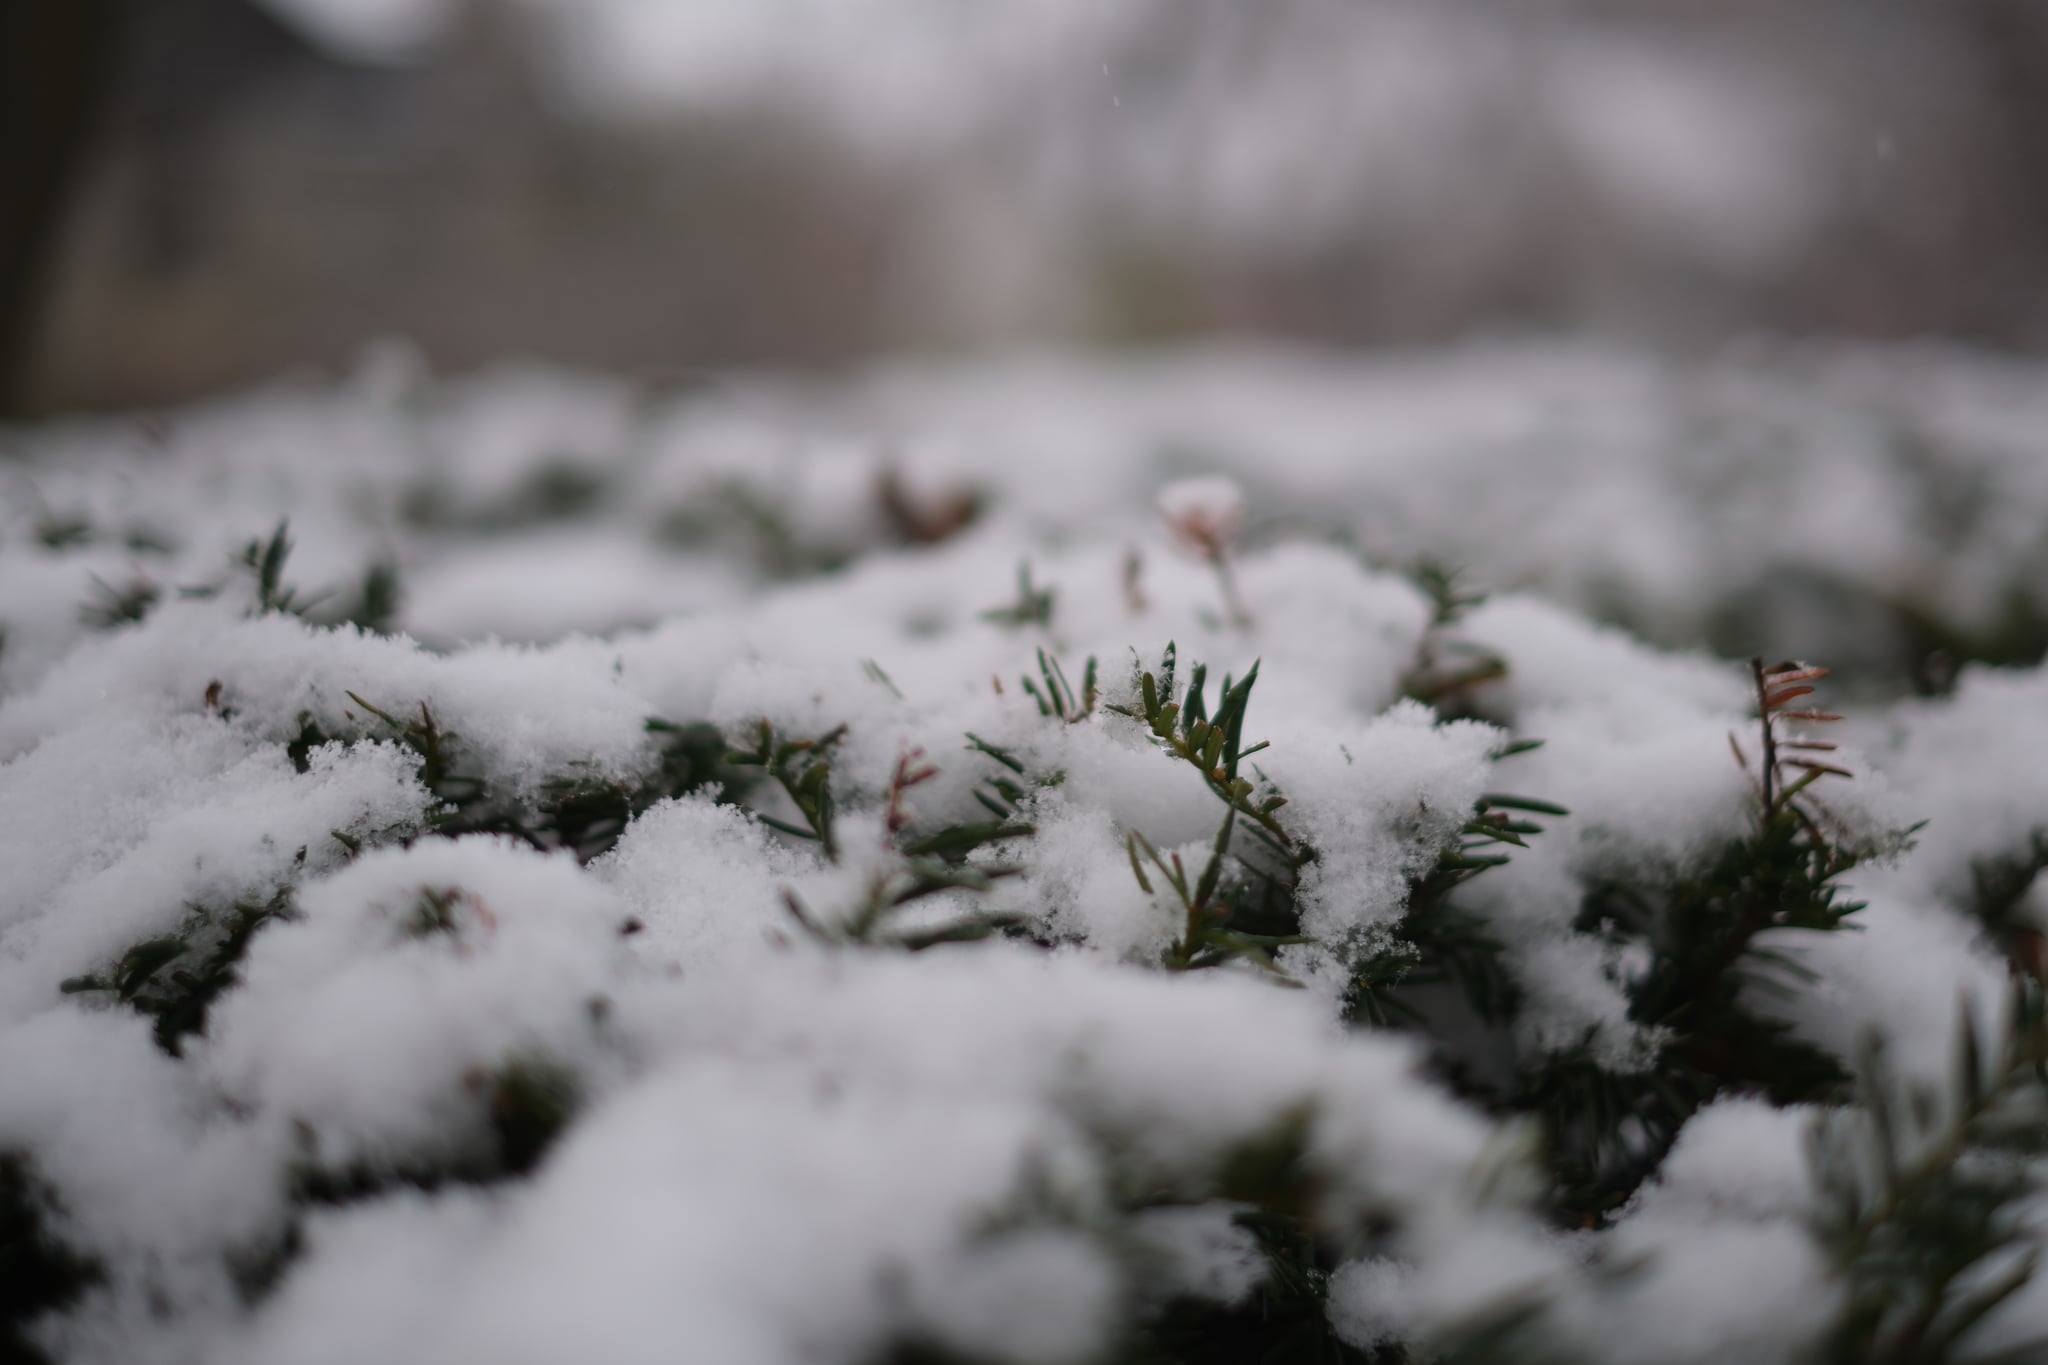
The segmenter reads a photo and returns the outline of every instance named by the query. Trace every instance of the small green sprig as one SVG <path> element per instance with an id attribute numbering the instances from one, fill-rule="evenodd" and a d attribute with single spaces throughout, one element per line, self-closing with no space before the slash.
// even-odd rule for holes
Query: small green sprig
<path id="1" fill-rule="evenodd" d="M 756 818 L 766 825 L 794 837 L 818 841 L 828 861 L 837 861 L 839 850 L 835 832 L 836 807 L 830 784 L 832 752 L 848 732 L 843 724 L 815 738 L 780 739 L 772 723 L 764 718 L 755 725 L 755 742 L 751 748 L 733 747 L 725 757 L 729 766 L 759 768 L 782 788 L 806 823 L 799 826 L 756 811 Z"/>
<path id="2" fill-rule="evenodd" d="M 283 582 L 283 572 L 292 548 L 287 520 L 281 520 L 268 539 L 250 539 L 239 554 L 230 560 L 233 567 L 247 572 L 253 577 L 256 590 L 256 605 L 250 614 L 258 616 L 274 613 L 304 616 L 328 594 L 301 597 L 297 589 Z M 216 597 L 221 590 L 218 584 L 181 588 L 180 595 L 187 598 L 207 599 Z"/>
<path id="3" fill-rule="evenodd" d="M 328 589 L 307 595 L 285 581 L 284 574 L 292 548 L 288 521 L 281 520 L 268 538 L 252 538 L 230 560 L 231 568 L 252 578 L 256 601 L 249 615 L 285 614 L 327 627 L 353 625 L 371 634 L 389 634 L 395 626 L 402 594 L 398 567 L 388 559 L 374 559 L 364 570 L 358 584 L 344 596 Z M 190 599 L 212 599 L 223 591 L 219 583 L 180 587 L 179 596 Z M 153 598 L 141 602 L 144 612 Z"/>
<path id="4" fill-rule="evenodd" d="M 1272 958 L 1276 948 L 1314 941 L 1301 933 L 1292 894 L 1300 868 L 1314 855 L 1279 822 L 1278 813 L 1288 803 L 1269 782 L 1262 785 L 1239 775 L 1241 761 L 1269 746 L 1243 743 L 1244 716 L 1259 672 L 1256 662 L 1240 683 L 1225 678 L 1213 716 L 1206 703 L 1206 666 L 1194 664 L 1178 701 L 1174 699 L 1178 651 L 1169 643 L 1157 671 L 1138 670 L 1136 705 L 1107 707 L 1144 724 L 1157 748 L 1200 772 L 1205 785 L 1226 805 L 1203 869 L 1191 878 L 1179 854 L 1163 855 L 1140 831 L 1126 833 L 1127 852 L 1134 876 L 1147 895 L 1155 893 L 1148 862 L 1180 903 L 1181 931 L 1163 955 L 1168 970 L 1196 970 L 1243 958 L 1281 979 L 1289 980 Z M 1240 830 L 1266 852 L 1260 863 L 1235 862 L 1240 871 L 1230 875 L 1232 839 Z"/>
<path id="5" fill-rule="evenodd" d="M 1080 722 L 1093 713 L 1099 699 L 1096 659 L 1091 655 L 1084 665 L 1082 685 L 1078 693 L 1070 684 L 1057 657 L 1040 648 L 1036 655 L 1043 687 L 1028 675 L 1021 677 L 1022 689 L 1036 702 L 1041 715 L 1071 724 Z"/>
<path id="6" fill-rule="evenodd" d="M 1442 710 L 1466 711 L 1462 703 L 1474 688 L 1506 677 L 1509 670 L 1504 658 L 1454 633 L 1469 612 L 1486 601 L 1487 593 L 1467 588 L 1460 570 L 1426 559 L 1413 570 L 1409 578 L 1428 597 L 1432 614 L 1417 644 L 1415 655 L 1402 681 L 1402 694 Z"/>
<path id="7" fill-rule="evenodd" d="M 809 937 L 828 944 L 894 948 L 915 952 L 942 944 L 978 941 L 1021 923 L 1018 917 L 1000 912 L 979 912 L 962 915 L 935 926 L 901 928 L 893 923 L 900 911 L 928 897 L 951 891 L 986 893 L 1001 879 L 1016 875 L 1021 869 L 1014 866 L 973 866 L 954 864 L 932 857 L 912 857 L 870 879 L 856 903 L 841 914 L 823 917 L 810 909 L 792 889 L 783 890 L 783 904 L 793 921 Z"/>
<path id="8" fill-rule="evenodd" d="M 1018 779 L 1026 776 L 1026 766 L 1011 750 L 991 743 L 970 732 L 964 736 L 968 742 L 965 747 L 994 759 L 1005 771 L 987 779 L 971 793 L 976 801 L 1001 821 L 1007 821 L 1017 814 L 1028 797 L 1028 792 Z"/>
<path id="9" fill-rule="evenodd" d="M 1164 856 L 1143 835 L 1135 831 L 1127 832 L 1126 841 L 1131 868 L 1142 890 L 1153 895 L 1155 890 L 1143 864 L 1149 860 L 1178 899 L 1183 913 L 1182 931 L 1161 958 L 1168 971 L 1189 971 L 1221 966 L 1235 960 L 1247 960 L 1288 985 L 1297 985 L 1274 961 L 1272 951 L 1284 946 L 1313 942 L 1312 937 L 1300 934 L 1257 934 L 1232 925 L 1232 909 L 1223 876 L 1237 811 L 1227 811 L 1200 873 L 1191 880 L 1179 852 Z"/>
<path id="10" fill-rule="evenodd" d="M 1525 817 L 1533 815 L 1567 818 L 1571 812 L 1561 805 L 1528 797 L 1502 793 L 1485 793 L 1475 800 L 1472 817 L 1462 826 L 1456 844 L 1442 855 L 1438 869 L 1460 881 L 1485 869 L 1506 864 L 1509 855 L 1486 851 L 1504 846 L 1527 849 L 1526 838 L 1544 832 L 1544 827 Z"/>
<path id="11" fill-rule="evenodd" d="M 653 717 L 645 722 L 646 733 L 659 744 L 655 765 L 643 775 L 626 780 L 572 773 L 545 782 L 537 832 L 550 835 L 586 864 L 614 847 L 632 820 L 661 800 L 706 790 L 716 791 L 721 802 L 742 801 L 756 772 L 737 770 L 728 763 L 725 737 L 717 727 L 704 722 L 680 724 Z"/>
<path id="12" fill-rule="evenodd" d="M 1198 771 L 1211 792 L 1252 825 L 1251 832 L 1291 869 L 1299 865 L 1304 853 L 1277 817 L 1287 798 L 1238 775 L 1241 761 L 1270 746 L 1264 741 L 1248 746 L 1243 743 L 1244 716 L 1260 669 L 1256 661 L 1241 681 L 1234 682 L 1226 675 L 1214 714 L 1208 712 L 1204 694 L 1207 666 L 1198 663 L 1192 666 L 1188 685 L 1178 701 L 1173 698 L 1176 664 L 1175 645 L 1168 643 L 1159 671 L 1139 670 L 1137 706 L 1105 708 L 1144 722 L 1157 746 Z"/>
<path id="13" fill-rule="evenodd" d="M 1502 847 L 1527 848 L 1526 840 L 1545 830 L 1528 816 L 1566 817 L 1570 811 L 1556 804 L 1522 796 L 1488 792 L 1476 800 L 1472 814 L 1427 874 L 1411 885 L 1406 909 L 1395 933 L 1355 960 L 1347 995 L 1347 1018 L 1377 1026 L 1423 1024 L 1424 1018 L 1401 989 L 1456 982 L 1478 1019 L 1490 1024 L 1505 1022 L 1519 1004 L 1520 990 L 1504 964 L 1505 947 L 1480 918 L 1455 906 L 1452 895 L 1470 880 L 1511 860 Z M 1541 741 L 1528 741 L 1514 751 L 1525 752 Z"/>
<path id="14" fill-rule="evenodd" d="M 112 584 L 95 574 L 90 576 L 93 596 L 79 609 L 82 623 L 97 629 L 108 630 L 142 621 L 161 598 L 162 590 L 158 585 L 138 575 L 124 585 Z"/>
<path id="15" fill-rule="evenodd" d="M 291 549 L 287 521 L 281 519 L 268 541 L 250 540 L 244 548 L 240 562 L 255 575 L 258 592 L 258 610 L 263 614 L 275 612 L 301 615 L 312 602 L 300 599 L 296 589 L 283 582 L 283 570 Z"/>
<path id="16" fill-rule="evenodd" d="M 171 1057 L 181 1057 L 187 1037 L 204 1033 L 212 1004 L 236 982 L 240 965 L 255 935 L 270 922 L 295 918 L 292 889 L 287 885 L 267 897 L 248 897 L 223 907 L 193 905 L 178 931 L 133 944 L 106 973 L 68 978 L 59 984 L 63 994 L 105 994 L 154 1020 L 153 1035 L 158 1046 Z"/>
<path id="17" fill-rule="evenodd" d="M 383 725 L 393 740 L 419 755 L 419 780 L 447 807 L 437 816 L 437 822 L 445 825 L 477 807 L 486 797 L 486 783 L 481 777 L 456 771 L 461 747 L 460 735 L 442 728 L 425 699 L 418 703 L 418 719 L 402 720 L 351 690 L 344 692 L 351 702 Z M 464 824 L 463 833 L 472 828 Z"/>
<path id="18" fill-rule="evenodd" d="M 399 574 L 396 565 L 387 560 L 380 559 L 371 563 L 365 570 L 354 600 L 338 619 L 342 622 L 355 625 L 371 634 L 389 634 L 394 629 L 402 597 Z"/>
<path id="19" fill-rule="evenodd" d="M 828 918 L 813 913 L 791 889 L 783 892 L 784 905 L 801 930 L 817 940 L 833 943 L 896 947 L 916 951 L 943 943 L 973 941 L 1020 923 L 1016 916 L 978 911 L 935 925 L 904 930 L 893 926 L 899 911 L 928 897 L 954 891 L 985 893 L 998 881 L 1023 871 L 1020 865 L 967 861 L 984 847 L 1033 836 L 1035 826 L 1013 819 L 949 824 L 913 837 L 906 794 L 940 774 L 919 748 L 900 753 L 891 781 L 884 812 L 883 839 L 889 862 L 869 878 L 860 899 L 844 913 Z"/>
<path id="20" fill-rule="evenodd" d="M 624 779 L 597 771 L 594 765 L 576 765 L 542 783 L 539 801 L 513 797 L 474 769 L 473 758 L 457 732 L 443 728 L 428 702 L 419 702 L 417 718 L 403 718 L 350 690 L 344 694 L 384 732 L 382 736 L 412 751 L 418 758 L 416 775 L 440 803 L 429 817 L 431 832 L 450 837 L 474 833 L 494 833 L 520 839 L 539 849 L 567 848 L 586 864 L 614 847 L 632 819 L 659 801 L 706 789 L 718 790 L 722 801 L 742 800 L 755 775 L 728 762 L 726 738 L 718 728 L 702 722 L 682 725 L 651 717 L 644 728 L 658 747 L 648 770 Z M 285 747 L 294 766 L 302 774 L 310 770 L 312 750 L 333 740 L 309 711 L 298 714 L 298 730 Z M 374 831 L 371 842 L 384 843 L 410 831 Z M 218 705 L 219 696 L 209 687 L 208 709 Z"/>
<path id="21" fill-rule="evenodd" d="M 1016 598 L 1009 604 L 980 612 L 980 619 L 994 624 L 1018 628 L 1029 626 L 1048 628 L 1052 621 L 1057 591 L 1050 587 L 1034 586 L 1030 562 L 1024 561 L 1018 566 Z"/>

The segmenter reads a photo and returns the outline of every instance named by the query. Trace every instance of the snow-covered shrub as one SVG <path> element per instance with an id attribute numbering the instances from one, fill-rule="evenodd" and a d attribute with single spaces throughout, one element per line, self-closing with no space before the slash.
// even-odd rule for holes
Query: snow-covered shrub
<path id="1" fill-rule="evenodd" d="M 2048 853 L 2048 677 L 1954 663 L 1941 678 L 1665 651 L 1580 613 L 1664 612 L 1667 635 L 1724 630 L 1749 594 L 1817 564 L 1867 604 L 1891 599 L 1874 570 L 1933 544 L 1917 470 L 1877 460 L 1846 402 L 1729 379 L 1722 418 L 1782 432 L 1808 459 L 1757 475 L 1749 441 L 1640 391 L 1633 363 L 1482 352 L 1400 375 L 1255 356 L 879 377 L 833 394 L 766 388 L 653 403 L 620 387 L 528 372 L 439 386 L 382 362 L 336 391 L 278 390 L 160 419 L 15 433 L 0 554 L 0 1357 L 70 1361 L 1466 1361 L 1965 1360 L 2018 1351 L 2048 1324 L 2035 1150 L 2048 1123 L 2040 874 Z M 1980 399 L 1914 420 L 1975 438 L 1977 557 L 1918 600 L 1948 624 L 2037 579 L 2037 545 L 1992 534 L 2047 501 L 2029 428 L 1995 411 L 1999 381 L 1954 359 L 1901 357 Z M 1797 614 L 1823 654 L 1882 657 L 1847 621 Z M 1450 497 L 1420 475 L 1429 452 L 1490 473 Z M 1388 516 L 1479 572 L 1412 563 Z M 1815 489 L 1782 511 L 1744 478 Z M 1555 417 L 1560 386 L 1615 409 Z M 1499 399 L 1491 436 L 1452 397 Z M 1726 479 L 1719 510 L 1673 501 Z M 1473 591 L 1503 570 L 1534 591 Z"/>

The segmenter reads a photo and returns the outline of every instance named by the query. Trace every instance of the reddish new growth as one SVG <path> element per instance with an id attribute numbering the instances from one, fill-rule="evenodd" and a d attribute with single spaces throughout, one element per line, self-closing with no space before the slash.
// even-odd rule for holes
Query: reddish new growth
<path id="1" fill-rule="evenodd" d="M 1238 590 L 1230 559 L 1230 549 L 1244 529 L 1245 509 L 1242 493 L 1234 482 L 1221 476 L 1180 480 L 1161 489 L 1157 506 L 1171 536 L 1180 548 L 1208 562 L 1216 573 L 1232 624 L 1248 629 L 1252 620 Z"/>
<path id="2" fill-rule="evenodd" d="M 883 469 L 876 479 L 875 494 L 881 510 L 891 529 L 904 541 L 911 544 L 936 544 L 950 539 L 974 521 L 980 510 L 981 499 L 973 490 L 963 487 L 915 488 L 894 465 Z"/>
<path id="3" fill-rule="evenodd" d="M 940 770 L 927 762 L 925 752 L 913 746 L 900 754 L 890 783 L 885 823 L 885 838 L 892 845 L 897 837 L 911 822 L 912 817 L 904 801 L 904 795 L 907 790 L 937 777 Z"/>
<path id="4" fill-rule="evenodd" d="M 1751 661 L 1763 756 L 1760 770 L 1751 770 L 1750 761 L 1732 732 L 1729 739 L 1738 762 L 1757 779 L 1765 824 L 1783 810 L 1795 815 L 1819 843 L 1825 843 L 1815 821 L 1826 812 L 1804 794 L 1824 776 L 1853 777 L 1848 769 L 1812 756 L 1837 751 L 1835 743 L 1786 736 L 1781 729 L 1787 723 L 1825 724 L 1840 721 L 1841 715 L 1795 704 L 1815 693 L 1814 683 L 1828 676 L 1830 670 L 1789 661 L 1767 667 L 1759 657 Z"/>

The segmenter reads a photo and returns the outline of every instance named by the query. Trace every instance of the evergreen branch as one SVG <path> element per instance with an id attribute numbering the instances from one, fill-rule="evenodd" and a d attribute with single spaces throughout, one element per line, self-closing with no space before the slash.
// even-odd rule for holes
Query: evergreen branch
<path id="1" fill-rule="evenodd" d="M 2029 1161 L 2043 1151 L 2048 1092 L 2041 1070 L 2048 1061 L 2048 1018 L 2038 986 L 2017 986 L 2003 1035 L 1986 1045 L 1966 1001 L 1961 1004 L 1946 1121 L 1925 1092 L 1904 1093 L 1889 1074 L 1878 1039 L 1866 1044 L 1863 1072 L 1869 1093 L 1855 1110 L 1834 1116 L 1815 1130 L 1808 1150 L 1821 1200 L 1814 1231 L 1849 1281 L 1850 1297 L 1829 1343 L 1833 1359 L 1887 1365 L 1936 1365 L 1953 1360 L 1971 1330 L 2028 1282 L 2039 1258 L 2036 1249 L 2023 1246 L 2018 1204 L 2034 1194 Z"/>

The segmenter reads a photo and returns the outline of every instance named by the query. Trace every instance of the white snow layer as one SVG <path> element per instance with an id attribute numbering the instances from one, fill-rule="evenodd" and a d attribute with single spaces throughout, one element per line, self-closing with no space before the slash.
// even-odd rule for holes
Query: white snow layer
<path id="1" fill-rule="evenodd" d="M 1606 1231 L 1563 1237 L 1526 1211 L 1531 1168 L 1519 1137 L 1440 1089 L 1398 1033 L 1340 1025 L 1351 967 L 1393 941 L 1411 896 L 1486 792 L 1524 793 L 1570 809 L 1463 894 L 1526 1001 L 1503 1068 L 1581 1046 L 1618 1076 L 1646 1067 L 1668 1039 L 1628 1015 L 1636 958 L 1578 915 L 1592 887 L 1695 870 L 1755 817 L 1728 735 L 1750 733 L 1747 667 L 1639 642 L 1610 623 L 1695 643 L 1753 621 L 1757 650 L 1839 662 L 1852 709 L 1837 816 L 1870 832 L 1925 820 L 1915 851 L 1852 875 L 1861 933 L 1783 936 L 1819 979 L 1781 1007 L 1793 1034 L 1854 1068 L 1873 1029 L 1909 1076 L 1944 1074 L 1961 994 L 1992 1007 L 2007 967 L 1964 917 L 1977 868 L 2025 854 L 2048 820 L 2048 689 L 2039 670 L 1969 671 L 1939 699 L 1882 701 L 1916 621 L 1984 632 L 2042 583 L 2048 374 L 1936 351 L 1734 357 L 1684 371 L 1598 350 L 1495 347 L 1376 363 L 1261 350 L 903 368 L 824 389 L 759 382 L 670 399 L 540 370 L 440 384 L 380 361 L 337 387 L 287 386 L 137 423 L 108 417 L 7 434 L 0 548 L 0 1152 L 33 1174 L 52 1233 L 99 1267 L 84 1295 L 27 1327 L 61 1361 L 635 1361 L 860 1362 L 907 1341 L 1000 1361 L 1086 1362 L 1113 1348 L 1136 1308 L 1178 1295 L 1241 1302 L 1265 1272 L 1220 1175 L 1247 1146 L 1293 1134 L 1319 1232 L 1354 1258 L 1330 1280 L 1331 1322 L 1352 1342 L 1451 1339 L 1464 1323 L 1535 1304 L 1537 1330 L 1596 1360 L 1796 1358 L 1839 1306 L 1808 1212 L 1802 1114 L 1730 1097 L 1690 1121 L 1662 1172 Z M 1313 849 L 1280 971 L 1160 972 L 1186 914 L 1144 846 L 1200 872 L 1224 806 L 1129 714 L 1169 641 L 1217 685 L 1256 666 L 1244 774 L 1288 799 L 1277 821 Z M 847 730 L 830 755 L 840 856 L 777 830 L 803 814 L 771 781 L 735 805 L 706 788 L 641 810 L 589 865 L 507 833 L 566 790 L 625 788 L 658 772 L 669 727 L 704 722 L 749 745 L 764 720 L 785 740 Z M 845 936 L 919 831 L 989 816 L 974 798 L 1013 778 L 1034 835 L 984 847 L 968 866 L 1009 877 L 920 899 L 900 924 L 926 930 L 992 910 L 1041 939 L 902 950 L 820 941 Z M 270 906 L 174 1056 L 152 1041 L 145 948 L 222 942 L 230 909 Z M 559 1101 L 568 1126 L 531 1175 L 492 1166 L 512 1086 Z M 1398 566 L 1428 552 L 1508 591 L 1444 627 Z M 432 738 L 500 822 L 441 839 L 451 786 L 424 787 L 419 747 Z M 311 619 L 263 609 L 262 548 L 284 517 L 295 545 L 282 570 Z M 1431 670 L 1494 657 L 1507 673 L 1436 697 L 1458 720 L 1401 695 Z M 397 569 L 395 616 L 362 581 L 376 564 Z"/>

